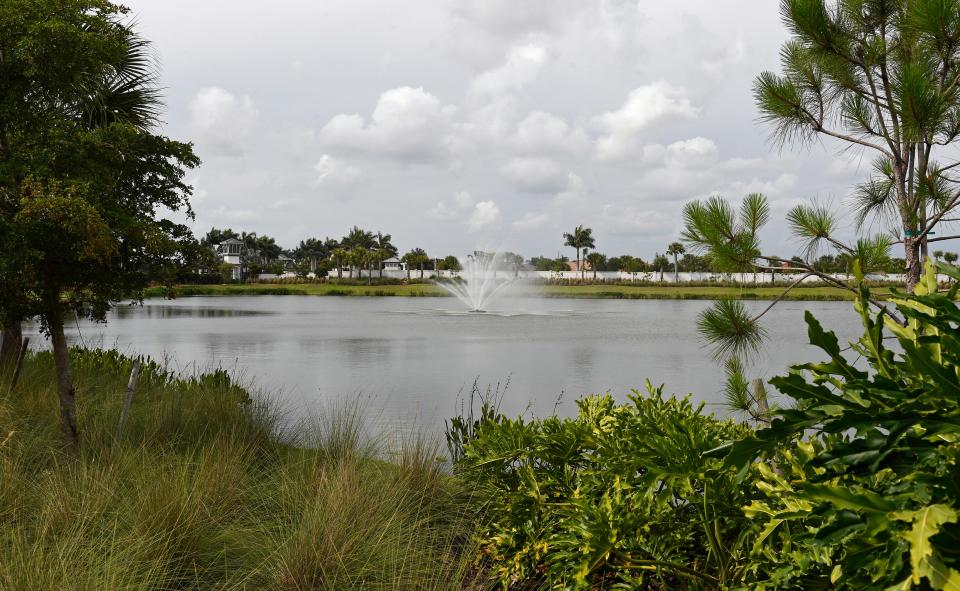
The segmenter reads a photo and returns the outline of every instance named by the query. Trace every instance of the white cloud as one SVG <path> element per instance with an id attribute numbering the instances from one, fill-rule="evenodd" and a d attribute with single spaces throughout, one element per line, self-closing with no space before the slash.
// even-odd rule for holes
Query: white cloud
<path id="1" fill-rule="evenodd" d="M 440 201 L 433 207 L 427 210 L 426 215 L 429 219 L 440 221 L 455 221 L 463 218 L 469 210 L 473 207 L 475 202 L 472 196 L 467 191 L 459 191 L 452 196 L 449 201 Z"/>
<path id="2" fill-rule="evenodd" d="M 729 76 L 731 69 L 743 63 L 747 55 L 746 41 L 743 34 L 738 31 L 726 31 L 722 34 L 717 34 L 711 31 L 700 17 L 692 14 L 683 14 L 680 19 L 683 38 L 698 39 L 698 44 L 688 47 L 694 58 L 698 60 L 699 69 L 716 82 L 722 82 L 725 76 Z"/>
<path id="3" fill-rule="evenodd" d="M 571 127 L 567 122 L 555 115 L 542 111 L 534 111 L 527 115 L 517 126 L 516 130 L 510 140 L 511 145 L 517 152 L 525 154 L 565 153 L 579 153 L 587 147 L 589 140 L 583 130 Z"/>
<path id="4" fill-rule="evenodd" d="M 262 214 L 252 209 L 221 206 L 210 211 L 207 217 L 216 221 L 215 223 L 225 225 L 229 223 L 238 223 L 236 222 L 247 223 L 252 222 L 262 218 Z"/>
<path id="5" fill-rule="evenodd" d="M 500 209 L 494 201 L 490 200 L 480 202 L 475 204 L 473 212 L 468 222 L 468 227 L 471 232 L 477 232 L 493 225 L 500 221 L 501 217 Z"/>
<path id="6" fill-rule="evenodd" d="M 755 74 L 770 66 L 789 33 L 781 26 L 777 2 L 685 0 L 679 4 L 616 0 L 431 0 L 404 5 L 373 0 L 301 3 L 296 20 L 277 13 L 234 10 L 236 36 L 211 38 L 210 28 L 232 5 L 224 0 L 206 2 L 129 0 L 168 63 L 164 80 L 170 108 L 165 116 L 171 136 L 194 141 L 204 162 L 195 196 L 199 232 L 221 225 L 273 235 L 286 247 L 308 236 L 339 236 L 354 223 L 391 233 L 402 248 L 421 246 L 432 252 L 465 252 L 477 246 L 477 234 L 468 234 L 471 217 L 488 231 L 517 230 L 510 247 L 528 256 L 553 251 L 558 233 L 584 223 L 594 227 L 603 252 L 648 256 L 668 242 L 656 235 L 661 225 L 675 233 L 682 203 L 717 192 L 735 201 L 751 190 L 767 192 L 776 208 L 795 199 L 821 195 L 841 197 L 871 170 L 869 155 L 835 150 L 837 144 L 776 153 L 766 142 L 769 126 L 758 125 L 750 90 Z M 260 60 L 240 59 L 254 35 L 265 41 Z M 783 215 L 776 214 L 766 239 L 775 241 L 786 235 Z M 751 14 L 751 27 L 736 19 L 745 10 Z M 201 65 L 191 59 L 200 49 L 207 58 Z M 350 59 L 313 59 L 325 55 L 350 55 Z M 484 225 L 496 206 L 500 220 Z"/>
<path id="7" fill-rule="evenodd" d="M 700 112 L 680 90 L 663 81 L 659 81 L 637 88 L 630 93 L 627 100 L 621 108 L 598 116 L 595 120 L 604 133 L 596 142 L 596 158 L 602 161 L 616 161 L 625 159 L 635 155 L 642 146 L 642 132 L 654 124 L 664 120 L 677 119 L 695 119 Z"/>
<path id="8" fill-rule="evenodd" d="M 313 169 L 318 173 L 317 182 L 322 185 L 339 184 L 346 184 L 358 180 L 362 175 L 361 170 L 327 154 L 323 154 Z"/>
<path id="9" fill-rule="evenodd" d="M 736 180 L 730 183 L 730 188 L 729 195 L 734 196 L 741 197 L 751 193 L 762 193 L 768 197 L 774 199 L 791 197 L 791 193 L 795 190 L 799 179 L 797 175 L 790 173 L 783 173 L 771 179 L 766 180 L 758 178 L 754 178 L 749 180 Z"/>
<path id="10" fill-rule="evenodd" d="M 455 193 L 452 199 L 456 205 L 463 209 L 471 207 L 474 203 L 474 199 L 468 192 L 464 191 L 460 191 Z"/>
<path id="11" fill-rule="evenodd" d="M 548 57 L 546 49 L 543 45 L 532 43 L 513 47 L 510 51 L 504 64 L 494 69 L 486 71 L 475 78 L 472 83 L 470 88 L 473 93 L 484 95 L 500 95 L 505 93 L 519 90 L 536 79 L 547 62 Z"/>
<path id="12" fill-rule="evenodd" d="M 627 235 L 642 233 L 647 237 L 674 236 L 677 219 L 662 210 L 623 204 L 607 204 L 602 207 L 600 218 L 600 225 L 603 230 L 612 234 Z"/>
<path id="13" fill-rule="evenodd" d="M 236 156 L 243 154 L 247 150 L 249 137 L 257 122 L 259 114 L 250 96 L 244 95 L 239 97 L 219 87 L 212 86 L 201 89 L 191 100 L 188 107 L 191 119 L 191 125 L 201 147 L 221 155 Z"/>
<path id="14" fill-rule="evenodd" d="M 697 137 L 672 143 L 667 147 L 665 156 L 667 165 L 678 167 L 706 166 L 716 162 L 718 155 L 718 148 L 712 140 L 702 137 Z"/>
<path id="15" fill-rule="evenodd" d="M 450 121 L 455 109 L 441 104 L 439 99 L 422 88 L 400 87 L 382 93 L 368 123 L 360 114 L 341 114 L 334 117 L 325 125 L 320 134 L 321 143 L 332 149 L 350 150 L 371 155 L 379 155 L 393 157 L 403 160 L 424 160 L 441 156 L 448 139 Z"/>
<path id="16" fill-rule="evenodd" d="M 545 158 L 513 158 L 502 170 L 505 176 L 516 186 L 525 191 L 541 193 L 551 193 L 561 190 L 566 185 L 567 177 L 562 167 L 552 160 Z"/>
<path id="17" fill-rule="evenodd" d="M 539 229 L 549 221 L 549 216 L 543 213 L 526 212 L 520 219 L 514 221 L 510 226 L 516 231 L 527 231 Z"/>

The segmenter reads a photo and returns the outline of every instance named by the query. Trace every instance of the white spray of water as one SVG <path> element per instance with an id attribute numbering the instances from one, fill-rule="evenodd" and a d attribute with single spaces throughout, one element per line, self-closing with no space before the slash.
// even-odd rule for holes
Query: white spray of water
<path id="1" fill-rule="evenodd" d="M 515 272 L 505 268 L 502 253 L 478 253 L 468 258 L 459 274 L 459 280 L 439 282 L 441 286 L 467 306 L 468 310 L 472 312 L 485 312 L 488 308 L 488 304 L 497 296 L 502 294 L 504 290 L 515 282 Z"/>

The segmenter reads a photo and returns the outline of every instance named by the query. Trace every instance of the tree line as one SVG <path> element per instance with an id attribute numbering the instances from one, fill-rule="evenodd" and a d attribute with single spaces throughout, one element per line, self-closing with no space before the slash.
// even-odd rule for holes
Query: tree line
<path id="1" fill-rule="evenodd" d="M 461 270 L 458 258 L 450 254 L 440 258 L 432 257 L 422 248 L 413 248 L 401 256 L 390 234 L 370 231 L 354 226 L 341 238 L 310 238 L 300 241 L 296 247 L 284 248 L 272 237 L 254 232 L 237 232 L 229 228 L 223 229 L 213 228 L 198 240 L 194 238 L 188 248 L 191 254 L 182 261 L 179 280 L 205 275 L 227 279 L 232 266 L 219 262 L 217 247 L 231 239 L 240 241 L 242 245 L 240 257 L 245 276 L 254 277 L 262 273 L 280 274 L 291 271 L 302 277 L 310 275 L 323 276 L 335 270 L 341 279 L 345 270 L 354 273 L 364 270 L 370 277 L 374 271 L 383 276 L 384 262 L 397 256 L 411 270 Z"/>

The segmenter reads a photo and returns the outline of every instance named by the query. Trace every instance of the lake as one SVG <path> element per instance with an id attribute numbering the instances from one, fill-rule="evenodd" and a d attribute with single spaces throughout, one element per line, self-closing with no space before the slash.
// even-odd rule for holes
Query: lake
<path id="1" fill-rule="evenodd" d="M 501 409 L 510 415 L 573 414 L 577 396 L 611 390 L 620 400 L 631 388 L 644 389 L 645 380 L 665 384 L 667 393 L 691 394 L 718 414 L 726 413 L 722 405 L 723 373 L 699 342 L 694 325 L 697 314 L 710 304 L 704 301 L 507 298 L 496 301 L 497 312 L 465 315 L 454 298 L 248 296 L 240 297 L 189 297 L 171 301 L 149 300 L 141 306 L 116 307 L 106 324 L 80 322 L 69 329 L 70 342 L 91 347 L 114 347 L 131 354 L 145 354 L 186 373 L 223 367 L 276 401 L 293 417 L 358 400 L 371 420 L 434 430 L 459 409 L 458 398 L 476 382 L 483 388 L 509 385 Z M 812 309 L 824 325 L 837 331 L 843 343 L 859 334 L 859 320 L 848 302 L 782 302 L 763 318 L 770 337 L 752 374 L 768 378 L 783 372 L 787 364 L 823 358 L 807 344 L 803 310 Z M 751 309 L 759 311 L 767 302 L 746 302 Z"/>

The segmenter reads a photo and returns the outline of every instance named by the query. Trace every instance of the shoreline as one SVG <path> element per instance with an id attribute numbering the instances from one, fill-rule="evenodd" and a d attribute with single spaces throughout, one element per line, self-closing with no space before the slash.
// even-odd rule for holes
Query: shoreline
<path id="1" fill-rule="evenodd" d="M 589 284 L 585 285 L 540 285 L 535 296 L 553 299 L 618 299 L 641 300 L 705 300 L 728 299 L 771 301 L 783 295 L 784 286 L 700 286 L 644 285 L 640 286 Z M 174 287 L 174 297 L 281 295 L 340 297 L 453 297 L 447 292 L 431 283 L 376 285 L 338 284 L 330 283 L 304 283 L 295 284 L 179 285 Z M 850 301 L 855 297 L 852 292 L 835 287 L 812 286 L 795 288 L 782 299 L 790 301 Z M 146 299 L 167 298 L 167 289 L 163 287 L 147 288 L 144 295 Z M 874 287 L 873 292 L 876 297 L 885 299 L 891 295 L 888 287 Z"/>

